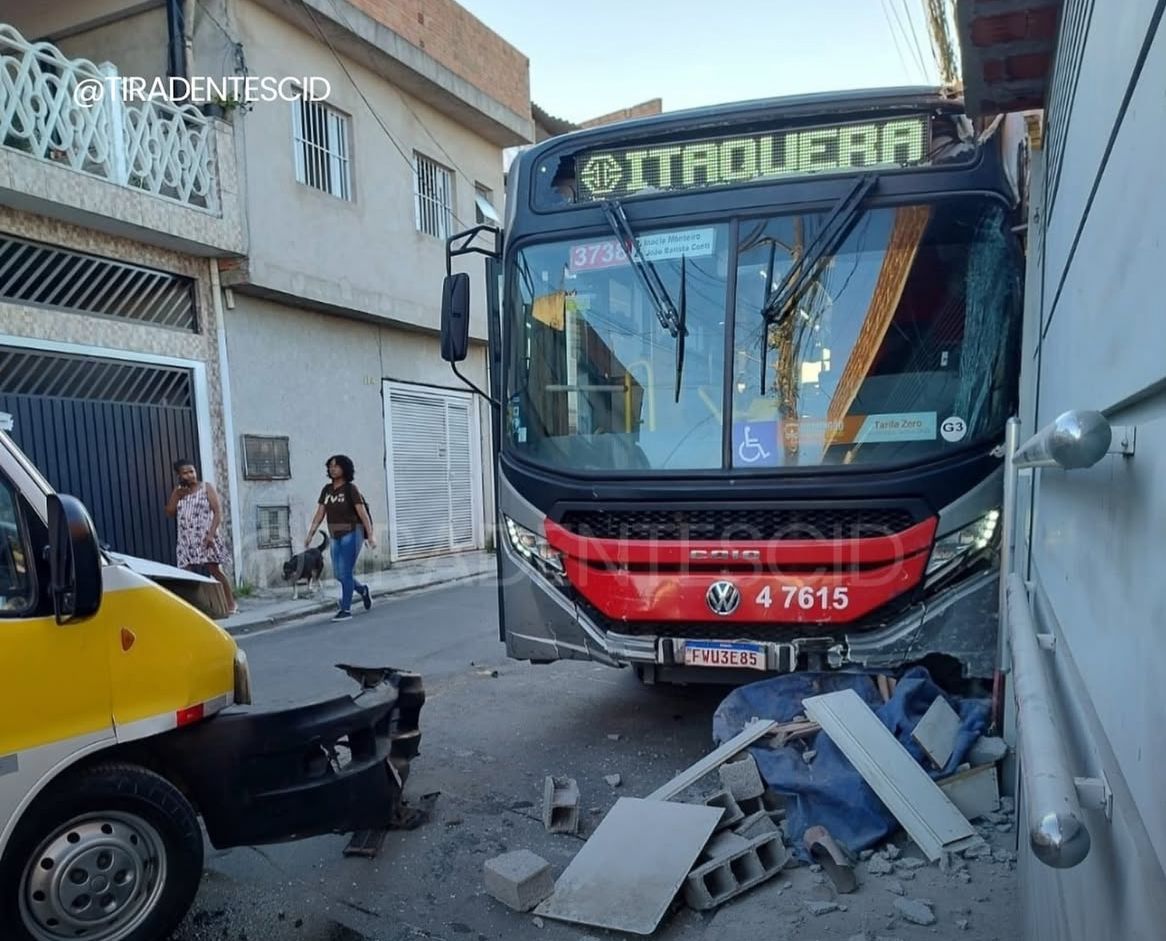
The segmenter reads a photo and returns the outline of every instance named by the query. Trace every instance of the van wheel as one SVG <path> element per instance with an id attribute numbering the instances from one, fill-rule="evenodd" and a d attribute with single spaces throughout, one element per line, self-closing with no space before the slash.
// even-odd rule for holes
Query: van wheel
<path id="1" fill-rule="evenodd" d="M 204 854 L 202 835 L 194 809 L 174 786 L 157 774 L 135 765 L 105 764 L 61 780 L 37 799 L 18 825 L 0 868 L 0 924 L 14 926 L 17 941 L 156 941 L 169 936 L 189 910 L 200 883 Z"/>

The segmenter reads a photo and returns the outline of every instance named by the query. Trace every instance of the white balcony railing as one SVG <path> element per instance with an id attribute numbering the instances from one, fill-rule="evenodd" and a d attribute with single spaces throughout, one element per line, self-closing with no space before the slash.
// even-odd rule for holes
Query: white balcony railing
<path id="1" fill-rule="evenodd" d="M 0 23 L 0 147 L 11 149 L 165 199 L 218 215 L 219 201 L 214 127 L 196 107 L 157 99 L 125 102 L 119 91 L 116 68 L 106 62 L 100 66 L 86 59 L 68 59 L 53 44 L 29 42 L 11 25 Z M 88 91 L 100 88 L 100 99 L 90 104 L 79 103 Z"/>

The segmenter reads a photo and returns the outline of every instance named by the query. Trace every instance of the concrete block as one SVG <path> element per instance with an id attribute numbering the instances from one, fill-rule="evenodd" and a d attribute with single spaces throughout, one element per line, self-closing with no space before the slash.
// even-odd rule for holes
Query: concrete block
<path id="1" fill-rule="evenodd" d="M 771 790 L 766 789 L 759 797 L 738 801 L 739 807 L 746 816 L 751 816 L 760 812 L 766 813 L 776 820 L 785 816 L 785 806 L 781 797 Z"/>
<path id="2" fill-rule="evenodd" d="M 721 790 L 706 798 L 705 802 L 706 806 L 722 808 L 724 812 L 720 822 L 717 827 L 718 831 L 735 825 L 742 821 L 746 815 L 728 790 Z"/>
<path id="3" fill-rule="evenodd" d="M 496 899 L 513 909 L 522 912 L 529 911 L 554 892 L 554 880 L 549 863 L 528 850 L 517 850 L 489 860 L 484 864 L 484 881 L 487 892 Z"/>
<path id="4" fill-rule="evenodd" d="M 758 837 L 767 833 L 773 833 L 780 832 L 780 828 L 769 813 L 761 811 L 748 816 L 733 829 L 735 833 L 748 839 Z"/>
<path id="5" fill-rule="evenodd" d="M 722 765 L 718 770 L 722 785 L 738 801 L 760 798 L 766 790 L 766 786 L 760 774 L 755 760 L 752 755 L 747 753 Z"/>
<path id="6" fill-rule="evenodd" d="M 702 852 L 702 863 L 722 857 L 726 857 L 749 849 L 752 841 L 729 830 L 723 830 L 712 837 Z"/>
<path id="7" fill-rule="evenodd" d="M 580 795 L 577 782 L 572 778 L 547 776 L 545 780 L 544 792 L 543 818 L 546 829 L 552 833 L 578 833 Z"/>
<path id="8" fill-rule="evenodd" d="M 944 793 L 968 820 L 976 820 L 996 811 L 1000 805 L 999 784 L 996 766 L 988 763 L 937 781 Z"/>
<path id="9" fill-rule="evenodd" d="M 769 834 L 750 841 L 747 848 L 709 861 L 693 870 L 686 879 L 684 892 L 686 904 L 697 911 L 706 911 L 716 907 L 778 874 L 790 857 L 779 834 Z"/>

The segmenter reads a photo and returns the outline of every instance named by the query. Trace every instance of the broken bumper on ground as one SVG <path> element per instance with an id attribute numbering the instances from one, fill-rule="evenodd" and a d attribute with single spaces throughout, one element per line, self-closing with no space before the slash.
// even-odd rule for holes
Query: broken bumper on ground
<path id="1" fill-rule="evenodd" d="M 157 744 L 164 762 L 177 773 L 202 815 L 210 841 L 217 848 L 280 842 L 324 834 L 390 829 L 399 818 L 403 786 L 420 744 L 419 713 L 426 699 L 420 675 L 390 669 L 341 667 L 362 686 L 358 694 L 274 712 L 230 711 L 167 736 Z"/>

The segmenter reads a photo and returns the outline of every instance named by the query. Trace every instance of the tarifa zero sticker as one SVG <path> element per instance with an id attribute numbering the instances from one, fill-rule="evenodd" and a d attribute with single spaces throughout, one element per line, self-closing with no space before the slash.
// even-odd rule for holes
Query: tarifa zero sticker
<path id="1" fill-rule="evenodd" d="M 967 432 L 967 424 L 962 418 L 953 415 L 942 422 L 940 428 L 940 434 L 945 441 L 954 443 L 963 439 Z"/>

